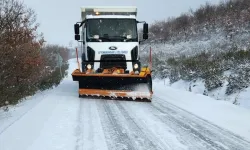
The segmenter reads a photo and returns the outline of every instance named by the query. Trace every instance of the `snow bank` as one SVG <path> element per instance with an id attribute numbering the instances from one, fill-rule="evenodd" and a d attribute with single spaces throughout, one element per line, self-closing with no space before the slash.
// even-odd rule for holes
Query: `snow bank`
<path id="1" fill-rule="evenodd" d="M 246 89 L 239 94 L 237 98 L 238 98 L 239 104 L 244 107 L 250 109 L 250 88 L 248 88 Z M 250 118 L 249 119 L 250 121 Z"/>
<path id="2" fill-rule="evenodd" d="M 156 81 L 154 84 L 154 92 L 156 96 L 165 100 L 170 103 L 175 105 L 188 111 L 204 119 L 232 132 L 241 136 L 250 141 L 250 110 L 234 105 L 225 101 L 219 101 L 201 94 L 194 93 L 183 91 L 183 87 L 185 90 L 185 82 L 183 85 L 182 89 L 175 89 L 170 87 L 162 82 Z M 173 86 L 181 87 L 181 82 L 180 82 Z M 249 95 L 246 90 L 246 95 L 249 96 Z M 242 94 L 242 100 L 244 97 Z"/>
<path id="3" fill-rule="evenodd" d="M 195 82 L 190 82 L 182 80 L 180 80 L 170 85 L 169 83 L 169 79 L 167 78 L 162 81 L 160 80 L 155 80 L 158 82 L 162 82 L 163 85 L 172 87 L 172 88 L 180 90 L 192 92 L 192 93 L 204 95 L 205 94 L 210 97 L 214 100 L 219 100 L 226 101 L 232 104 L 236 104 L 237 105 L 245 108 L 250 109 L 250 88 L 244 89 L 235 94 L 227 95 L 225 94 L 226 92 L 228 82 L 225 80 L 223 83 L 222 87 L 220 87 L 214 90 L 207 92 L 204 81 L 200 79 Z"/>

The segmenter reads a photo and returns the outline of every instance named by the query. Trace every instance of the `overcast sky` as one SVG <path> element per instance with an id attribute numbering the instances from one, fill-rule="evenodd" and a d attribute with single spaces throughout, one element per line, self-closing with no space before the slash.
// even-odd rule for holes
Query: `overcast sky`
<path id="1" fill-rule="evenodd" d="M 194 10 L 198 8 L 202 4 L 208 2 L 215 4 L 219 3 L 222 0 L 23 0 L 25 4 L 29 7 L 33 8 L 36 12 L 37 16 L 37 20 L 40 24 L 39 31 L 44 32 L 45 40 L 52 44 L 61 44 L 59 45 L 69 46 L 69 42 L 72 41 L 76 44 L 74 40 L 73 25 L 75 22 L 79 21 L 80 15 L 80 7 L 83 6 L 130 6 L 137 6 L 138 10 L 138 20 L 148 21 L 146 22 L 151 23 L 157 20 L 167 19 L 168 17 L 177 16 L 184 12 L 188 12 L 191 7 Z"/>

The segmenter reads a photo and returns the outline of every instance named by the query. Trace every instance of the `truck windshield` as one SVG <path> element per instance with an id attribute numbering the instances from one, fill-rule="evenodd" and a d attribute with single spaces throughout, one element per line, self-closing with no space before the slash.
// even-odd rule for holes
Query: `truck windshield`
<path id="1" fill-rule="evenodd" d="M 91 19 L 87 21 L 87 41 L 92 42 L 100 42 L 98 41 L 107 42 L 121 42 L 133 41 L 137 41 L 138 38 L 137 33 L 137 24 L 135 19 Z"/>

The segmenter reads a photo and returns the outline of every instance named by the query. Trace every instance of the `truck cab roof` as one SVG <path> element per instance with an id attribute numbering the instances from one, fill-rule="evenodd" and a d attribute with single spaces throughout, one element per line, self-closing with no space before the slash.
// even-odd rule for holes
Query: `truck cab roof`
<path id="1" fill-rule="evenodd" d="M 117 19 L 115 18 L 124 19 L 136 19 L 136 16 L 134 15 L 126 15 L 128 16 L 122 15 L 88 15 L 87 14 L 86 19 L 97 19 L 104 18 Z"/>
<path id="2" fill-rule="evenodd" d="M 87 18 L 125 18 L 136 18 L 137 12 L 137 7 L 133 6 L 89 6 L 87 7 L 81 7 L 82 19 L 83 20 L 85 20 Z"/>

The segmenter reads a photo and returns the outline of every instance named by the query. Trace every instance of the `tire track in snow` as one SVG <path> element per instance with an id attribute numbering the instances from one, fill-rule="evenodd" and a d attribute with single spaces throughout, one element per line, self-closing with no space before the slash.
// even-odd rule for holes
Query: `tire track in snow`
<path id="1" fill-rule="evenodd" d="M 169 147 L 170 149 L 170 146 L 167 146 L 163 144 L 160 140 L 156 138 L 152 132 L 147 131 L 147 130 L 144 125 L 144 127 L 139 126 L 138 122 L 139 121 L 135 119 L 137 118 L 132 118 L 129 114 L 129 112 L 124 108 L 120 102 L 117 102 L 115 103 L 121 113 L 126 120 L 128 125 L 128 127 L 131 131 L 130 132 L 131 136 L 133 136 L 133 138 L 139 146 L 138 146 L 139 148 L 147 150 L 148 149 L 152 149 L 163 150 L 167 148 L 165 147 Z"/>
<path id="2" fill-rule="evenodd" d="M 201 134 L 197 131 L 186 124 L 183 123 L 174 117 L 169 114 L 168 112 L 157 106 L 151 106 L 154 110 L 158 111 L 163 114 L 165 114 L 168 116 L 157 116 L 158 113 L 154 115 L 162 122 L 171 128 L 178 134 L 180 139 L 179 140 L 183 141 L 189 146 L 187 147 L 191 147 L 191 149 L 198 149 L 196 150 L 203 149 L 212 149 L 216 148 L 217 149 L 224 150 L 224 147 L 222 147 L 219 145 L 215 143 L 215 144 L 209 139 L 207 139 Z M 182 119 L 181 117 L 180 119 Z"/>
<path id="3" fill-rule="evenodd" d="M 238 149 L 243 150 L 248 148 L 246 147 L 250 147 L 250 143 L 249 142 L 242 139 L 229 132 L 214 125 L 200 118 L 165 101 L 164 100 L 157 97 L 154 97 L 153 109 L 159 110 L 158 111 L 168 115 L 168 117 L 175 126 L 176 127 L 181 130 L 187 134 L 193 135 L 190 137 L 193 138 L 197 140 L 198 141 L 205 143 L 209 148 L 216 149 L 226 150 L 229 149 Z M 164 118 L 159 116 L 157 117 L 168 125 L 170 125 L 170 122 L 166 122 Z M 178 114 L 182 116 L 178 117 Z"/>
<path id="4" fill-rule="evenodd" d="M 106 139 L 106 142 L 109 148 L 109 149 L 114 150 L 122 149 L 123 150 L 136 150 L 134 142 L 130 138 L 123 127 L 123 125 L 119 121 L 116 115 L 108 104 L 108 101 L 100 100 L 97 101 L 97 102 L 99 113 L 99 114 L 101 118 L 102 127 L 103 127 Z"/>
<path id="5" fill-rule="evenodd" d="M 83 123 L 82 118 L 83 113 L 82 106 L 83 108 L 83 103 L 80 99 L 78 111 L 78 124 L 75 130 L 76 137 L 77 137 L 75 150 L 82 150 L 83 148 L 82 149 L 83 141 L 83 129 L 82 125 L 83 125 L 82 121 Z"/>
<path id="6" fill-rule="evenodd" d="M 80 105 L 78 117 L 78 125 L 76 129 L 77 140 L 75 149 L 78 150 L 93 150 L 91 149 L 98 150 L 104 150 L 108 149 L 106 144 L 104 135 L 102 134 L 104 133 L 102 127 L 100 120 L 99 112 L 97 108 L 96 100 L 88 99 L 80 99 Z"/>
<path id="7" fill-rule="evenodd" d="M 178 139 L 178 133 L 174 132 L 170 127 L 165 124 L 155 116 L 155 114 L 150 112 L 151 110 L 159 114 L 157 115 L 162 115 L 162 113 L 156 112 L 158 111 L 154 109 L 152 110 L 151 103 L 131 103 L 127 102 L 129 103 L 121 103 L 127 113 L 131 115 L 129 116 L 133 116 L 134 121 L 141 127 L 148 137 L 157 145 L 162 146 L 166 149 L 175 150 L 184 150 L 188 148 L 188 144 L 184 141 L 180 139 Z"/>

